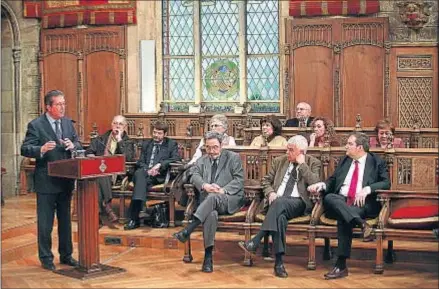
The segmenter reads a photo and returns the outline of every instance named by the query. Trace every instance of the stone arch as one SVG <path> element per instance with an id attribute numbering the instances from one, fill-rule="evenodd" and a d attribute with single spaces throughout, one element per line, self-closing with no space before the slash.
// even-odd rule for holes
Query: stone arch
<path id="1" fill-rule="evenodd" d="M 13 74 L 12 83 L 13 81 L 12 92 L 13 96 L 12 101 L 13 101 L 12 118 L 12 134 L 9 141 L 13 144 L 12 153 L 12 163 L 8 163 L 7 167 L 9 168 L 7 179 L 11 182 L 6 181 L 6 183 L 10 183 L 9 188 L 14 190 L 16 195 L 18 194 L 19 184 L 19 161 L 20 157 L 18 152 L 21 139 L 21 112 L 20 101 L 21 93 L 20 95 L 21 67 L 21 54 L 20 31 L 18 20 L 14 11 L 7 1 L 1 1 L 1 10 L 2 16 L 9 22 L 10 26 L 12 42 L 12 60 L 13 62 L 11 67 Z"/>

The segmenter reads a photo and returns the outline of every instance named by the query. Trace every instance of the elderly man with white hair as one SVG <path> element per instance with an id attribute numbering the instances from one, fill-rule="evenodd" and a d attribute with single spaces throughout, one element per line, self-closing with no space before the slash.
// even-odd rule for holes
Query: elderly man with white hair
<path id="1" fill-rule="evenodd" d="M 290 219 L 311 213 L 313 205 L 310 200 L 307 188 L 309 185 L 320 182 L 321 161 L 314 157 L 306 154 L 308 143 L 305 137 L 297 135 L 289 139 L 288 141 L 286 154 L 278 157 L 273 160 L 270 171 L 262 180 L 262 186 L 266 197 L 265 201 L 269 203 L 268 211 L 260 230 L 252 239 L 246 242 L 240 242 L 239 244 L 246 252 L 255 253 L 259 245 L 261 240 L 268 232 L 272 237 L 276 258 L 274 269 L 275 275 L 285 279 L 288 275 L 283 264 L 283 255 L 285 254 L 286 242 L 286 228 Z"/>

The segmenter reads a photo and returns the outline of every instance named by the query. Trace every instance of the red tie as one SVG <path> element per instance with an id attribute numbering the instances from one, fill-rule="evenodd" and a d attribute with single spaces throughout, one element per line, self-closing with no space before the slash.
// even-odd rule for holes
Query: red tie
<path id="1" fill-rule="evenodd" d="M 347 203 L 348 205 L 352 205 L 355 199 L 356 190 L 358 181 L 359 168 L 358 163 L 360 163 L 356 160 L 354 161 L 355 165 L 354 171 L 352 176 L 351 181 L 349 188 L 347 200 Z"/>

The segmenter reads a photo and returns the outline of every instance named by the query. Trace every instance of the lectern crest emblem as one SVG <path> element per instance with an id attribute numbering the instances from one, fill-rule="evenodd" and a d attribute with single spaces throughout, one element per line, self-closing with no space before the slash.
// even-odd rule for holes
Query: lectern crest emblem
<path id="1" fill-rule="evenodd" d="M 103 173 L 106 171 L 107 167 L 106 163 L 105 165 L 105 160 L 101 160 L 101 165 L 99 167 L 100 171 Z"/>

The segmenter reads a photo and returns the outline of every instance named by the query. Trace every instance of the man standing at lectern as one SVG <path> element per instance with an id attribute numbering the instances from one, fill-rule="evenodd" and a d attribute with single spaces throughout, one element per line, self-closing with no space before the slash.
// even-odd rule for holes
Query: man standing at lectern
<path id="1" fill-rule="evenodd" d="M 43 115 L 31 121 L 28 126 L 25 138 L 21 147 L 21 156 L 36 159 L 34 175 L 34 184 L 37 195 L 38 250 L 39 258 L 43 268 L 52 271 L 56 269 L 53 261 L 51 232 L 52 233 L 55 211 L 57 216 L 58 228 L 60 263 L 76 267 L 78 263 L 72 256 L 73 250 L 71 228 L 71 213 L 70 208 L 72 192 L 74 188 L 74 180 L 48 176 L 48 162 L 71 158 L 71 151 L 77 149 L 82 149 L 71 119 L 65 117 L 66 104 L 63 92 L 56 90 L 52 90 L 45 95 L 44 100 L 46 111 Z"/>

